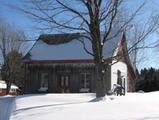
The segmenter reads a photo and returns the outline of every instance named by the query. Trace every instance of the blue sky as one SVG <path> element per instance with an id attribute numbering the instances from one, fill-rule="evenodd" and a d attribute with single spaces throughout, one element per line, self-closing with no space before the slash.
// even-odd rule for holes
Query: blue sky
<path id="1" fill-rule="evenodd" d="M 0 15 L 6 22 L 17 25 L 20 29 L 24 30 L 29 40 L 30 39 L 36 39 L 40 33 L 35 29 L 33 28 L 37 25 L 35 23 L 26 16 L 22 14 L 21 13 L 14 10 L 12 10 L 2 4 L 0 4 Z M 146 1 L 148 2 L 144 9 L 140 12 L 144 15 L 142 19 L 140 17 L 141 21 L 148 18 L 146 17 L 153 11 L 154 13 L 157 12 L 159 13 L 159 7 L 158 9 L 159 4 L 159 0 L 125 0 L 127 5 L 127 3 L 129 3 L 127 7 L 131 11 L 139 5 L 142 3 L 140 2 Z M 152 67 L 159 68 L 159 62 L 157 61 L 159 54 L 159 52 L 155 49 L 146 49 L 146 61 L 145 59 L 141 65 L 140 63 L 140 68 L 147 67 Z M 11 4 L 19 6 L 20 5 L 18 1 L 19 0 L 1 0 L 1 3 L 4 3 Z M 157 40 L 158 35 L 154 34 L 153 35 L 153 36 L 148 39 L 147 42 L 148 43 Z M 158 53 L 158 57 L 157 55 Z"/>
<path id="2" fill-rule="evenodd" d="M 19 12 L 15 10 L 13 10 L 4 5 L 3 6 L 3 2 L 5 4 L 17 5 L 17 6 L 20 5 L 18 1 L 19 0 L 1 0 L 2 4 L 0 6 L 0 16 L 2 16 L 2 17 L 5 21 L 9 23 L 14 24 L 20 28 L 20 29 L 24 30 L 27 35 L 29 35 L 29 37 L 36 36 L 37 33 L 34 33 L 37 31 L 33 29 L 34 25 L 34 23 L 26 16 Z"/>

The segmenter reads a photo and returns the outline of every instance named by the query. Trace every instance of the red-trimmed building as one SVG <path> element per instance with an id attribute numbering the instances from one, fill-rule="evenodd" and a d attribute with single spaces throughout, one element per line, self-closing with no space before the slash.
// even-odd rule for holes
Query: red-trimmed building
<path id="1" fill-rule="evenodd" d="M 0 80 L 0 96 L 2 96 L 6 95 L 6 90 L 7 86 L 5 81 Z M 17 95 L 18 89 L 18 87 L 16 85 L 12 84 L 10 90 L 9 95 Z"/>

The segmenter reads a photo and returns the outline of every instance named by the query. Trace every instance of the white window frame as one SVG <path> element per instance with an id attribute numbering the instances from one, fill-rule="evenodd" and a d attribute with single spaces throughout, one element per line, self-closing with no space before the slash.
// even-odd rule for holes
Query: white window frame
<path id="1" fill-rule="evenodd" d="M 83 81 L 84 81 L 84 85 L 83 85 L 84 87 L 81 87 L 81 85 L 82 83 L 81 83 L 82 80 L 81 80 L 81 78 L 80 78 L 80 92 L 89 92 L 90 91 L 90 82 L 91 80 L 87 79 L 87 75 L 90 75 L 90 73 L 81 73 L 80 75 L 84 75 L 84 78 Z M 88 86 L 87 84 L 89 84 Z M 89 86 L 89 87 L 86 87 Z M 80 76 L 81 77 L 81 76 Z M 89 83 L 88 83 L 89 82 Z"/>
<path id="2" fill-rule="evenodd" d="M 48 90 L 48 86 L 49 78 L 46 79 L 45 76 L 49 77 L 49 73 L 47 72 L 41 72 L 40 75 L 40 89 L 39 87 L 38 91 L 45 92 Z M 45 82 L 46 82 L 46 83 L 45 84 Z"/>

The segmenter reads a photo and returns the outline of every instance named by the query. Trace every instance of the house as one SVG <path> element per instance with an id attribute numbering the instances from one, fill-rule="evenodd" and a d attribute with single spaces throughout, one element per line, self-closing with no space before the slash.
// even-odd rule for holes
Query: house
<path id="1" fill-rule="evenodd" d="M 6 90 L 7 86 L 5 81 L 1 80 L 0 81 L 0 96 L 2 96 L 6 95 Z M 16 85 L 12 84 L 10 90 L 9 95 L 17 95 L 18 89 L 18 87 Z"/>
<path id="2" fill-rule="evenodd" d="M 25 64 L 25 93 L 41 93 L 45 92 L 54 93 L 68 93 L 91 92 L 95 92 L 95 82 L 96 78 L 95 67 L 92 56 L 86 53 L 83 48 L 87 48 L 87 50 L 91 51 L 91 45 L 89 40 L 85 37 L 83 37 L 83 33 L 79 34 L 80 33 L 72 33 L 68 34 L 45 34 L 40 36 L 28 53 L 24 56 L 23 60 Z M 104 63 L 109 65 L 106 74 L 105 72 L 106 86 L 106 91 L 113 89 L 114 85 L 118 83 L 120 77 L 121 83 L 124 87 L 125 91 L 130 91 L 130 92 L 135 90 L 135 73 L 132 65 L 128 55 L 127 48 L 126 39 L 124 34 L 119 32 L 119 33 L 115 35 L 113 34 L 109 36 L 106 42 L 103 47 Z"/>

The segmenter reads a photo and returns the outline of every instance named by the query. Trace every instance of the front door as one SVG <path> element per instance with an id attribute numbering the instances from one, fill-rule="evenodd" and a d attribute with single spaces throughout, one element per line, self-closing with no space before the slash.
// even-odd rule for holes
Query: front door
<path id="1" fill-rule="evenodd" d="M 70 80 L 70 76 L 68 75 L 59 75 L 59 82 L 60 92 L 63 93 L 69 93 L 70 91 L 69 86 Z"/>

